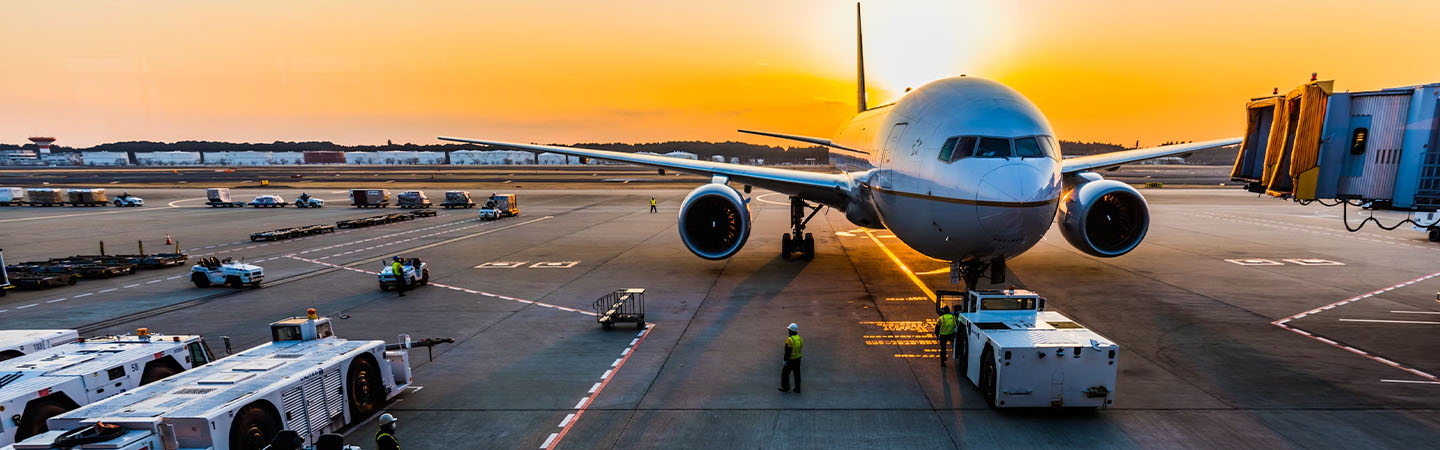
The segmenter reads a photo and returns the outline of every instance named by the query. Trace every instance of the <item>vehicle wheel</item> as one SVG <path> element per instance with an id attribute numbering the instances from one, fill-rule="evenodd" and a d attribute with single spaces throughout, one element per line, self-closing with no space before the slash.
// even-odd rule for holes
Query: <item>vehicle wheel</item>
<path id="1" fill-rule="evenodd" d="M 1429 240 L 1432 242 L 1440 242 L 1440 229 L 1431 229 L 1428 234 Z"/>
<path id="2" fill-rule="evenodd" d="M 74 408 L 68 408 L 55 401 L 47 400 L 42 400 L 33 405 L 27 405 L 16 430 L 15 440 L 17 442 L 48 431 L 47 422 L 49 418 L 62 414 Z"/>
<path id="3" fill-rule="evenodd" d="M 793 246 L 791 236 L 789 233 L 785 233 L 782 238 L 781 247 L 781 256 L 785 259 L 789 259 L 793 250 Z"/>
<path id="4" fill-rule="evenodd" d="M 121 201 L 117 199 L 117 200 L 114 201 L 114 205 L 117 207 L 121 207 L 124 206 Z"/>
<path id="5" fill-rule="evenodd" d="M 191 274 L 191 280 L 197 288 L 208 288 L 211 284 L 209 278 L 203 274 L 197 272 Z"/>
<path id="6" fill-rule="evenodd" d="M 381 291 L 389 291 L 390 289 L 389 285 L 380 282 L 379 286 Z"/>
<path id="7" fill-rule="evenodd" d="M 968 343 L 964 342 L 964 338 L 952 343 L 958 348 L 958 356 L 956 357 L 959 376 L 961 380 L 965 380 L 968 375 Z"/>
<path id="8" fill-rule="evenodd" d="M 997 408 L 997 370 L 993 356 L 993 350 L 987 347 L 982 354 L 981 360 L 980 377 L 980 387 L 987 403 L 992 408 Z"/>
<path id="9" fill-rule="evenodd" d="M 77 282 L 77 277 L 73 276 L 70 277 L 66 279 L 66 284 L 69 285 L 75 285 Z"/>
<path id="10" fill-rule="evenodd" d="M 160 380 L 181 372 L 168 363 L 157 362 L 153 364 L 148 364 L 143 373 L 140 383 L 141 386 Z"/>
<path id="11" fill-rule="evenodd" d="M 350 364 L 347 379 L 347 395 L 353 418 L 357 419 L 367 417 L 378 411 L 384 399 L 384 389 L 380 378 L 381 373 L 372 357 L 362 355 L 353 360 Z"/>
<path id="12" fill-rule="evenodd" d="M 239 276 L 235 276 L 227 276 L 226 280 L 226 284 L 233 288 L 237 289 L 242 288 L 244 284 Z"/>
<path id="13" fill-rule="evenodd" d="M 422 275 L 419 281 L 419 285 L 428 285 L 429 281 L 429 274 L 428 269 L 422 269 Z"/>
<path id="14" fill-rule="evenodd" d="M 263 408 L 252 404 L 243 408 L 236 414 L 236 418 L 232 423 L 230 433 L 230 450 L 262 450 L 266 448 L 275 435 L 280 429 L 279 421 Z"/>

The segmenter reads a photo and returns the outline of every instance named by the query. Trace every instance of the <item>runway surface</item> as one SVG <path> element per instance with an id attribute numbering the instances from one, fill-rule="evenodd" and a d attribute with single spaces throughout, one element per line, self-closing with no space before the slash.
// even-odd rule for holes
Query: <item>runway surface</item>
<path id="1" fill-rule="evenodd" d="M 96 251 L 101 238 L 111 253 L 128 252 L 142 239 L 148 251 L 159 251 L 167 233 L 193 256 L 239 257 L 266 268 L 267 283 L 257 290 L 197 289 L 187 281 L 188 265 L 0 297 L 0 328 L 78 327 L 87 334 L 127 332 L 143 326 L 165 333 L 201 333 L 223 355 L 220 336 L 229 336 L 237 350 L 266 342 L 266 323 L 313 308 L 337 318 L 337 335 L 357 339 L 453 337 L 456 344 L 412 351 L 417 386 L 387 408 L 401 420 L 398 436 L 405 448 L 689 448 L 1426 448 L 1440 436 L 1440 355 L 1433 351 L 1440 326 L 1440 246 L 1416 231 L 1345 231 L 1335 208 L 1304 207 L 1231 189 L 1144 189 L 1153 214 L 1149 235 L 1136 252 L 1100 260 L 1075 250 L 1054 229 L 1035 249 L 1010 262 L 1010 282 L 1048 297 L 1049 305 L 1121 345 L 1120 380 L 1114 408 L 1098 411 L 995 411 L 986 407 L 980 392 L 938 361 L 932 343 L 933 304 L 906 271 L 930 289 L 950 289 L 946 264 L 915 253 L 884 230 L 861 230 L 830 210 L 811 221 L 818 255 L 811 261 L 784 261 L 778 252 L 780 235 L 788 230 L 785 197 L 756 191 L 753 233 L 745 249 L 727 261 L 705 261 L 687 252 L 677 237 L 675 216 L 686 190 L 522 190 L 520 217 L 479 223 L 473 210 L 440 210 L 438 217 L 274 243 L 251 243 L 250 232 L 393 212 L 348 208 L 339 188 L 307 191 L 332 203 L 322 210 L 204 208 L 201 189 L 130 189 L 150 205 L 143 208 L 0 208 L 0 244 L 9 263 Z M 646 288 L 648 328 L 602 330 L 591 313 L 591 302 L 616 288 Z M 400 297 L 378 290 L 373 272 L 391 255 L 424 258 L 436 283 Z M 803 394 L 776 392 L 785 325 L 796 321 L 806 341 Z M 373 449 L 373 421 L 350 430 L 350 443 Z M 651 195 L 659 199 L 660 214 L 647 212 Z M 260 191 L 236 191 L 245 200 Z M 300 191 L 273 189 L 291 198 Z"/>

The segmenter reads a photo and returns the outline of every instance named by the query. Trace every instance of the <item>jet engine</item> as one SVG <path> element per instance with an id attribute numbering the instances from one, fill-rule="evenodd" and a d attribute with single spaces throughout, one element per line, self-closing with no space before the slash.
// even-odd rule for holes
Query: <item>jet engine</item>
<path id="1" fill-rule="evenodd" d="M 747 202 L 737 190 L 725 184 L 711 183 L 699 187 L 690 192 L 684 200 L 679 213 L 679 231 L 681 239 L 688 249 L 701 258 L 716 260 L 728 258 L 738 252 L 747 240 L 750 232 L 751 220 Z"/>
<path id="2" fill-rule="evenodd" d="M 1137 247 L 1147 233 L 1149 221 L 1148 205 L 1142 195 L 1129 185 L 1118 181 L 1101 179 L 1098 174 L 1083 173 L 1073 178 L 1074 185 L 1062 198 L 1057 218 L 1063 236 L 1075 247 L 1091 255 L 1101 257 L 1116 257 L 1127 253 Z"/>

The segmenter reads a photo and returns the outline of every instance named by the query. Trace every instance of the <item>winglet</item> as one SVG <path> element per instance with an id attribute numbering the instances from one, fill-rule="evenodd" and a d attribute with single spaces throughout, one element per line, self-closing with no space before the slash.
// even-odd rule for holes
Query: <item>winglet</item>
<path id="1" fill-rule="evenodd" d="M 856 5 L 857 43 L 857 80 L 858 112 L 863 112 L 868 111 L 863 52 L 863 35 L 861 19 L 861 6 L 858 1 Z"/>

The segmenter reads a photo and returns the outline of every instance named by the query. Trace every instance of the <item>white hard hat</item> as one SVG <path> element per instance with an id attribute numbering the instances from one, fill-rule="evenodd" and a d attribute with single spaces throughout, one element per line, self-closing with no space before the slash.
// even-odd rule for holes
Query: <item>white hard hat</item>
<path id="1" fill-rule="evenodd" d="M 388 413 L 380 415 L 379 421 L 380 425 L 386 425 L 394 423 L 398 421 L 394 416 Z"/>
<path id="2" fill-rule="evenodd" d="M 790 323 L 792 324 L 789 324 L 788 329 L 791 331 L 797 331 L 798 333 L 798 324 L 794 323 Z"/>

